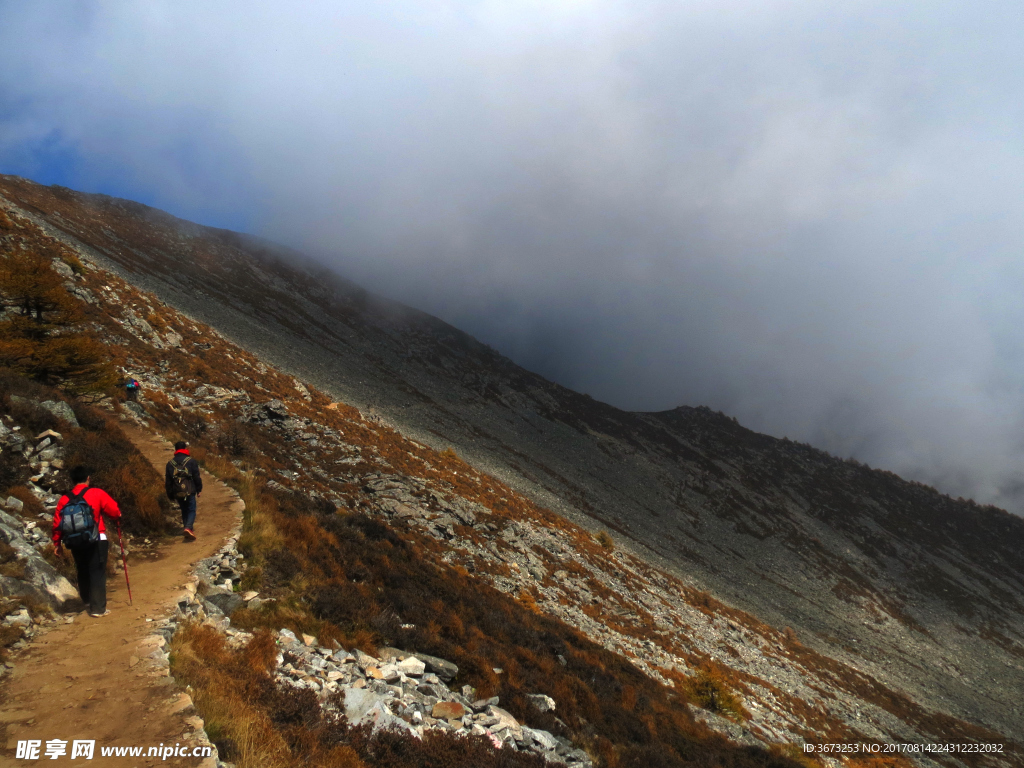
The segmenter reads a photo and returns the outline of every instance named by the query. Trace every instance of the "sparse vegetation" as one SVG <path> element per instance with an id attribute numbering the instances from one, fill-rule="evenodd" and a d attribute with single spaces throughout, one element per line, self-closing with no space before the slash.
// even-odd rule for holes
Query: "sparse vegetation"
<path id="1" fill-rule="evenodd" d="M 486 505 L 499 529 L 518 519 L 541 520 L 564 533 L 578 555 L 611 562 L 612 535 L 604 530 L 608 543 L 576 529 L 468 466 L 453 449 L 437 454 L 378 424 L 368 425 L 355 410 L 312 390 L 309 406 L 296 401 L 293 379 L 269 369 L 208 330 L 159 306 L 131 288 L 112 280 L 120 301 L 135 308 L 157 331 L 174 331 L 184 339 L 181 348 L 156 348 L 140 341 L 101 312 L 91 312 L 89 321 L 105 329 L 109 358 L 133 371 L 165 371 L 168 391 L 192 396 L 199 384 L 245 389 L 256 402 L 281 397 L 300 419 L 310 418 L 344 432 L 354 451 L 341 457 L 313 454 L 298 441 L 283 443 L 280 434 L 242 422 L 237 403 L 190 403 L 155 389 L 146 391 L 144 405 L 167 435 L 185 435 L 196 442 L 193 455 L 240 490 L 247 504 L 245 528 L 240 546 L 251 566 L 242 585 L 278 598 L 255 611 L 243 609 L 234 614 L 237 626 L 275 629 L 285 626 L 370 651 L 380 644 L 401 644 L 453 659 L 463 669 L 459 680 L 502 695 L 502 704 L 525 718 L 524 692 L 547 692 L 559 701 L 559 723 L 529 715 L 532 724 L 572 736 L 609 768 L 719 764 L 792 766 L 807 759 L 780 748 L 774 754 L 732 747 L 691 720 L 679 696 L 738 719 L 745 715 L 729 709 L 728 700 L 765 683 L 721 665 L 691 677 L 665 673 L 677 686 L 663 686 L 639 673 L 626 659 L 594 645 L 566 625 L 540 613 L 533 595 L 524 589 L 515 599 L 491 589 L 484 578 L 442 563 L 443 545 L 389 527 L 357 510 L 356 480 L 375 470 L 429 477 L 434 488 Z M 317 719 L 304 702 L 282 704 L 252 696 L 245 673 L 229 680 L 212 673 L 253 661 L 201 637 L 183 636 L 188 645 L 175 648 L 176 669 L 193 683 L 199 708 L 230 758 L 263 744 L 244 765 L 275 765 L 278 758 L 318 765 L 422 765 L 399 741 L 378 740 L 373 752 L 343 727 Z M 816 675 L 936 734 L 966 733 L 963 723 L 934 719 L 872 679 L 810 651 L 791 637 L 762 626 L 760 630 Z M 767 688 L 781 706 L 821 732 L 838 733 L 836 720 L 769 684 Z M 328 471 L 332 459 L 343 458 L 351 485 L 305 476 L 299 486 L 286 471 L 311 458 Z M 787 442 L 781 456 L 744 476 L 751 488 L 768 487 L 791 453 L 805 460 L 810 448 Z M 586 611 L 618 630 L 641 636 L 653 630 L 652 617 L 641 611 L 611 618 L 595 604 Z M 708 614 L 755 626 L 756 620 L 680 585 L 687 602 Z M 434 748 L 432 765 L 487 765 L 485 756 L 469 761 L 474 746 L 452 742 Z M 832 507 L 828 498 L 811 498 L 818 515 L 854 518 L 853 510 Z M 741 446 L 760 440 L 722 416 L 729 439 Z M 851 574 L 841 591 L 852 599 L 862 599 L 865 587 Z M 329 751 L 340 743 L 327 733 L 340 734 L 361 764 Z M 764 536 L 727 504 L 721 516 L 736 515 L 737 529 Z M 587 582 L 600 605 L 617 598 L 602 584 Z M 835 459 L 823 471 L 871 471 Z M 303 490 L 303 494 L 265 487 L 270 478 Z M 929 490 L 906 504 L 928 506 L 937 494 Z M 693 669 L 703 661 L 698 655 L 674 649 Z M 85 271 L 82 283 L 99 292 L 95 272 Z M 864 544 L 886 552 L 884 536 Z M 87 430 L 106 429 L 79 414 Z M 568 562 L 565 567 L 575 578 L 586 575 Z M 871 482 L 885 483 L 884 473 L 872 473 Z M 476 532 L 459 529 L 459 536 L 474 537 Z M 693 434 L 716 434 L 702 427 Z"/>

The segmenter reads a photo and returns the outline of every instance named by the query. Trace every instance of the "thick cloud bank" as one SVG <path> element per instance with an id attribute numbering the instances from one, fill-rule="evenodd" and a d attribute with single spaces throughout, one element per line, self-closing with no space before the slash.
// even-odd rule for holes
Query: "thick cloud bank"
<path id="1" fill-rule="evenodd" d="M 450 320 L 540 373 L 625 408 L 651 410 L 706 403 L 757 429 L 815 444 L 979 500 L 1024 510 L 1024 267 L 1023 20 L 1016 3 L 657 2 L 211 3 L 169 2 L 5 5 L 0 10 L 0 171 L 143 200 L 199 221 L 242 227 L 320 254 L 352 279 Z"/>

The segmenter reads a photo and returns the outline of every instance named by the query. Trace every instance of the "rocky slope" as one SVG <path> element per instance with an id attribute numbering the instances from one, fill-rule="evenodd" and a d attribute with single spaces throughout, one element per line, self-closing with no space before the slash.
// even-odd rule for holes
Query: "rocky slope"
<path id="1" fill-rule="evenodd" d="M 590 756 L 569 741 L 539 728 L 531 728 L 500 707 L 500 697 L 479 698 L 474 687 L 465 684 L 457 691 L 450 685 L 459 672 L 458 666 L 442 658 L 386 647 L 379 650 L 379 658 L 355 649 L 348 651 L 335 641 L 321 645 L 316 637 L 282 628 L 274 633 L 277 650 L 272 673 L 279 687 L 314 692 L 326 712 L 343 710 L 350 725 L 368 725 L 374 733 L 386 728 L 419 740 L 429 731 L 445 731 L 464 736 L 486 736 L 494 747 L 531 752 L 571 768 L 592 768 Z M 236 592 L 231 589 L 248 568 L 237 548 L 237 537 L 233 537 L 217 555 L 199 562 L 194 577 L 173 615 L 160 623 L 158 633 L 165 647 L 170 647 L 180 626 L 199 621 L 224 635 L 229 648 L 243 648 L 253 640 L 253 633 L 232 628 L 230 615 L 243 606 L 256 611 L 266 600 L 253 591 Z M 532 707 L 539 712 L 554 712 L 558 703 L 541 693 L 531 696 Z M 230 746 L 221 743 L 222 751 L 230 753 Z M 166 664 L 167 656 L 156 654 Z"/>
<path id="2" fill-rule="evenodd" d="M 968 733 L 973 722 L 1012 739 L 1024 740 L 1024 523 L 1004 512 L 950 499 L 886 473 L 838 460 L 805 446 L 752 433 L 720 415 L 690 407 L 659 414 L 628 414 L 543 380 L 435 318 L 369 295 L 295 254 L 254 238 L 199 227 L 133 203 L 49 188 L 2 176 L 0 205 L 35 222 L 93 263 L 224 333 L 231 341 L 426 444 L 457 447 L 472 465 L 589 529 L 608 528 L 631 553 L 575 553 L 563 526 L 541 517 L 508 525 L 489 522 L 487 511 L 437 494 L 405 472 L 364 478 L 365 504 L 379 514 L 445 544 L 442 557 L 485 574 L 505 592 L 533 588 L 541 608 L 576 624 L 597 641 L 632 656 L 649 673 L 667 680 L 673 670 L 692 670 L 699 657 L 716 659 L 746 676 L 751 737 L 784 743 L 844 726 L 878 739 L 927 740 Z M 259 394 L 172 384 L 158 367 L 146 372 L 146 387 L 176 391 L 180 404 L 238 408 L 238 418 L 274 426 L 304 443 L 313 461 L 319 448 L 346 444 L 312 414 L 297 416 L 306 400 L 297 388 L 295 403 L 255 404 Z M 145 306 L 119 299 L 118 317 L 126 331 L 156 348 L 181 345 L 182 329 L 158 332 L 150 325 Z M 82 299 L 103 305 L 123 293 L 112 276 L 108 292 L 79 288 Z M 692 588 L 705 588 L 746 614 L 709 601 Z M 315 462 L 296 469 L 313 482 Z"/>

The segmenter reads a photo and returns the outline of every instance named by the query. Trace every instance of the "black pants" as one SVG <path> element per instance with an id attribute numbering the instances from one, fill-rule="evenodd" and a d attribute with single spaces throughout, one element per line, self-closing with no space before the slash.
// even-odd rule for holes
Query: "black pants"
<path id="1" fill-rule="evenodd" d="M 80 598 L 88 607 L 91 614 L 103 614 L 106 609 L 106 567 L 109 550 L 109 541 L 101 540 L 94 543 L 77 547 L 71 550 L 77 569 L 78 587 Z"/>

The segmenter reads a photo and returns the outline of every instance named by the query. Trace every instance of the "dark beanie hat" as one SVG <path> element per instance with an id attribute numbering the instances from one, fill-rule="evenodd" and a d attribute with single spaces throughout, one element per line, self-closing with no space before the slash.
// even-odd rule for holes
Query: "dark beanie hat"
<path id="1" fill-rule="evenodd" d="M 184 449 L 188 447 L 188 443 L 185 441 L 177 441 L 174 446 L 175 450 L 180 450 Z"/>

